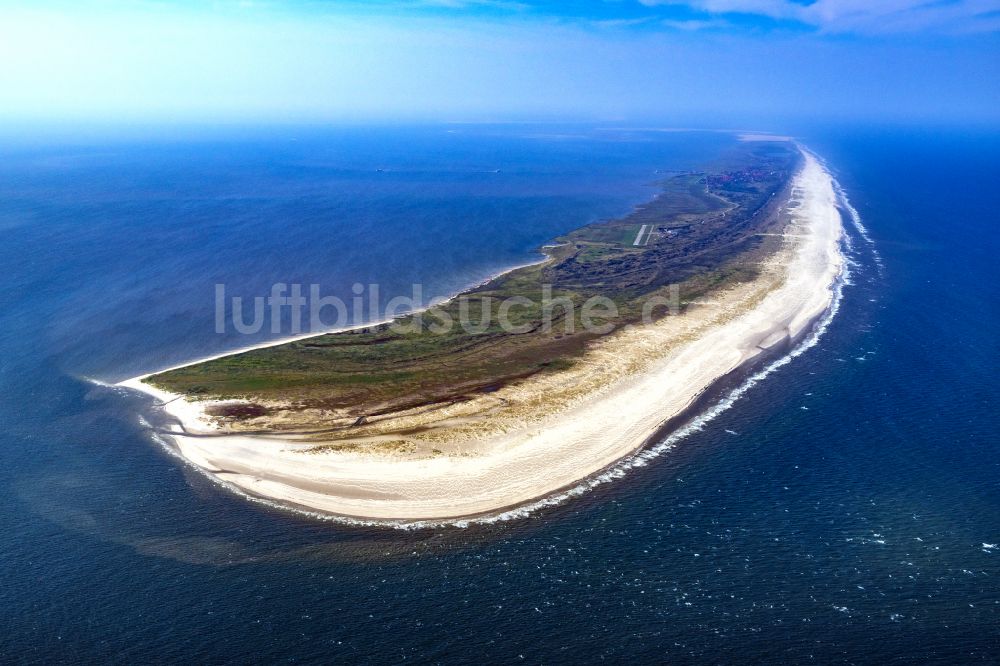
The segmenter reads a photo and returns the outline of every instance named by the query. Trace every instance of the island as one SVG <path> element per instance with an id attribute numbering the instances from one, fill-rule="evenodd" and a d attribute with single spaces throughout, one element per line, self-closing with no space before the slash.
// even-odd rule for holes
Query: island
<path id="1" fill-rule="evenodd" d="M 661 174 L 657 196 L 622 218 L 586 225 L 542 247 L 543 261 L 509 271 L 429 309 L 365 327 L 314 335 L 145 375 L 120 383 L 156 397 L 175 422 L 166 433 L 183 457 L 214 478 L 248 496 L 307 511 L 365 521 L 458 521 L 501 513 L 573 489 L 682 425 L 714 385 L 791 349 L 831 307 L 843 264 L 840 215 L 833 178 L 814 155 L 785 137 L 744 135 L 738 145 L 704 170 Z"/>

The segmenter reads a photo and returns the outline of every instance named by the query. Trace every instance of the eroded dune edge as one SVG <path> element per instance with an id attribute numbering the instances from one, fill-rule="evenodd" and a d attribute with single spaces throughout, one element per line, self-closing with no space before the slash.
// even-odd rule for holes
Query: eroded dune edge
<path id="1" fill-rule="evenodd" d="M 252 498 L 353 522 L 387 522 L 399 525 L 459 523 L 521 514 L 510 508 L 551 504 L 542 498 L 573 495 L 565 492 L 638 451 L 672 419 L 690 407 L 714 382 L 767 353 L 802 337 L 833 306 L 837 282 L 845 266 L 841 248 L 842 229 L 834 180 L 814 156 L 805 151 L 802 167 L 794 178 L 781 248 L 763 262 L 758 278 L 712 294 L 711 300 L 688 307 L 684 314 L 607 335 L 570 369 L 534 378 L 432 413 L 399 413 L 384 424 L 386 434 L 403 429 L 428 432 L 424 436 L 441 456 L 388 453 L 378 447 L 325 450 L 307 437 L 238 434 L 221 428 L 204 414 L 207 403 L 189 400 L 142 383 L 147 374 L 118 384 L 156 397 L 177 421 L 167 434 L 182 456 L 207 474 Z"/>

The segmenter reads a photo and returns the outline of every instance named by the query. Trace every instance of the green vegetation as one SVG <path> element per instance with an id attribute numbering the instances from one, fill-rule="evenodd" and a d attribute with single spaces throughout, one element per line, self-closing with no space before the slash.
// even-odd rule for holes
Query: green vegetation
<path id="1" fill-rule="evenodd" d="M 580 305 L 591 296 L 604 295 L 615 303 L 620 315 L 612 320 L 593 319 L 615 328 L 639 320 L 647 297 L 667 294 L 669 285 L 679 284 L 681 302 L 692 300 L 725 283 L 754 278 L 754 261 L 776 241 L 760 234 L 776 226 L 779 195 L 797 163 L 798 154 L 790 144 L 746 143 L 707 172 L 675 174 L 663 180 L 657 197 L 623 218 L 591 224 L 555 240 L 556 247 L 546 248 L 549 261 L 511 272 L 415 319 L 411 316 L 399 321 L 412 331 L 384 325 L 361 330 L 330 334 L 234 355 L 155 375 L 147 381 L 167 390 L 200 397 L 282 400 L 304 408 L 345 409 L 361 418 L 431 403 L 455 401 L 535 374 L 569 367 L 598 334 L 583 327 Z M 516 296 L 529 298 L 532 305 L 517 305 L 508 311 L 510 323 L 524 328 L 514 334 L 501 328 L 497 311 L 504 300 Z M 553 307 L 548 330 L 543 306 L 544 285 L 551 285 L 550 299 L 569 299 L 577 306 L 570 320 L 564 307 Z M 458 321 L 482 322 L 484 309 L 488 313 L 485 331 L 465 330 Z M 646 224 L 649 241 L 635 247 L 636 234 Z M 449 320 L 456 322 L 445 335 L 429 331 Z M 227 415 L 240 419 L 261 413 L 253 410 Z"/>

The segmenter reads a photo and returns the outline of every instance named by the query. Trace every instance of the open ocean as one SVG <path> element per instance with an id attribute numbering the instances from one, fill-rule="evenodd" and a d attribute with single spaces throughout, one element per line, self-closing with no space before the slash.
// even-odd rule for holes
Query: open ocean
<path id="1" fill-rule="evenodd" d="M 353 283 L 379 283 L 385 299 L 420 281 L 428 295 L 447 295 L 506 267 L 534 260 L 536 247 L 567 230 L 622 213 L 656 193 L 657 171 L 691 168 L 715 158 L 733 139 L 718 133 L 638 132 L 587 127 L 450 125 L 429 127 L 135 129 L 127 136 L 50 134 L 0 141 L 0 425 L 0 661 L 7 663 L 443 662 L 523 663 L 641 662 L 994 663 L 1000 660 L 1000 252 L 1000 134 L 939 128 L 847 128 L 800 131 L 800 138 L 826 160 L 860 215 L 862 229 L 847 220 L 854 265 L 839 311 L 817 344 L 770 374 L 712 421 L 648 464 L 576 498 L 519 519 L 486 525 L 409 530 L 344 526 L 248 502 L 212 483 L 152 440 L 137 419 L 150 401 L 87 381 L 109 382 L 267 339 L 214 333 L 214 284 L 225 283 L 231 295 L 266 295 L 273 282 L 321 283 L 325 293 L 349 298 Z"/>

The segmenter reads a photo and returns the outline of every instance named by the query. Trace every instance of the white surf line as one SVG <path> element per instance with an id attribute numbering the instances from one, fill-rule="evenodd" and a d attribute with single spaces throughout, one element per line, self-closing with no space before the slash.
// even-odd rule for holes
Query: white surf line
<path id="1" fill-rule="evenodd" d="M 634 241 L 633 246 L 640 246 L 643 234 L 646 230 L 649 225 L 641 225 L 641 227 Z"/>
<path id="2" fill-rule="evenodd" d="M 833 285 L 833 297 L 826 311 L 820 315 L 804 338 L 787 354 L 771 362 L 750 376 L 716 403 L 684 425 L 650 447 L 638 451 L 621 460 L 599 475 L 584 480 L 565 491 L 495 514 L 458 520 L 388 521 L 349 519 L 307 511 L 303 512 L 322 519 L 356 525 L 383 526 L 405 530 L 447 527 L 447 526 L 464 528 L 478 524 L 489 524 L 520 519 L 547 508 L 560 505 L 575 497 L 581 496 L 598 487 L 624 477 L 630 472 L 647 465 L 655 459 L 672 450 L 687 436 L 703 430 L 708 423 L 730 409 L 750 390 L 769 376 L 817 345 L 838 313 L 842 304 L 844 287 L 850 284 L 850 261 L 844 261 Z M 824 169 L 831 178 L 835 191 L 842 199 L 847 197 L 837 181 L 823 163 Z M 842 247 L 849 247 L 849 237 L 845 234 L 842 238 Z M 278 503 L 262 500 L 267 504 L 280 507 Z M 798 147 L 814 155 L 802 146 Z M 860 224 L 860 214 L 856 218 Z"/>
<path id="3" fill-rule="evenodd" d="M 525 518 L 541 510 L 561 505 L 647 465 L 655 459 L 672 450 L 685 438 L 704 429 L 708 423 L 730 409 L 748 392 L 767 377 L 817 345 L 840 309 L 844 286 L 850 284 L 849 263 L 845 262 L 835 282 L 833 298 L 829 307 L 817 320 L 808 334 L 786 355 L 776 359 L 749 377 L 713 405 L 684 425 L 648 448 L 642 449 L 624 458 L 599 475 L 585 479 L 565 491 L 496 513 L 465 518 L 434 520 L 392 520 L 370 519 L 337 515 L 290 505 L 247 493 L 242 489 L 208 472 L 179 453 L 160 438 L 153 438 L 190 467 L 220 486 L 248 501 L 271 508 L 327 522 L 357 527 L 380 527 L 406 531 L 447 527 L 462 528 L 506 522 Z"/>
<path id="4" fill-rule="evenodd" d="M 859 213 L 849 200 L 848 196 L 840 184 L 835 180 L 835 190 L 855 229 L 867 245 L 871 253 L 877 269 L 880 275 L 884 273 L 885 267 L 881 256 L 878 250 L 875 246 L 875 242 L 871 237 L 867 228 L 862 222 Z"/>
<path id="5" fill-rule="evenodd" d="M 833 299 L 825 312 L 817 319 L 808 333 L 789 353 L 771 362 L 750 376 L 716 403 L 684 425 L 650 447 L 638 451 L 620 461 L 601 474 L 584 480 L 568 490 L 496 514 L 453 520 L 383 521 L 348 518 L 307 511 L 302 512 L 324 520 L 367 526 L 383 526 L 404 530 L 447 527 L 466 528 L 477 524 L 482 525 L 521 519 L 544 509 L 560 505 L 575 497 L 581 496 L 598 487 L 621 478 L 638 468 L 644 467 L 655 459 L 672 450 L 687 436 L 702 431 L 708 423 L 730 409 L 750 390 L 769 376 L 817 345 L 838 313 L 842 304 L 844 287 L 850 284 L 850 261 L 845 261 L 834 283 Z M 278 503 L 263 500 L 265 504 L 280 507 Z M 845 234 L 843 243 L 846 247 L 850 241 Z M 839 183 L 831 176 L 835 186 L 839 191 Z"/>
<path id="6" fill-rule="evenodd" d="M 526 517 L 543 509 L 560 505 L 575 497 L 581 496 L 598 487 L 623 477 L 637 468 L 643 467 L 676 447 L 682 439 L 704 429 L 708 423 L 730 409 L 748 392 L 767 377 L 817 345 L 841 307 L 844 286 L 850 284 L 850 262 L 845 261 L 834 283 L 833 297 L 826 311 L 820 315 L 807 334 L 789 353 L 769 363 L 746 379 L 716 403 L 684 425 L 653 445 L 624 458 L 601 474 L 582 481 L 568 490 L 495 514 L 458 520 L 384 521 L 337 517 L 315 512 L 304 512 L 322 519 L 357 525 L 384 526 L 405 530 L 451 526 L 465 528 L 474 525 L 511 521 Z M 842 190 L 831 174 L 831 179 L 839 194 Z M 846 245 L 849 238 L 845 235 L 841 241 Z M 264 500 L 264 504 L 281 505 Z"/>
<path id="7" fill-rule="evenodd" d="M 853 226 L 867 246 L 872 255 L 879 274 L 883 274 L 885 269 L 881 255 L 876 247 L 874 239 L 870 236 L 868 228 L 862 223 L 860 214 L 851 202 L 846 192 L 840 183 L 833 175 L 836 171 L 828 163 L 825 159 L 813 153 L 797 142 L 795 144 L 802 150 L 810 152 L 813 157 L 818 160 L 825 170 L 830 173 L 833 180 L 834 188 L 840 203 L 847 212 Z"/>
<path id="8" fill-rule="evenodd" d="M 560 504 L 570 498 L 584 493 L 597 486 L 623 476 L 628 470 L 645 465 L 652 459 L 673 448 L 679 440 L 692 432 L 702 429 L 705 423 L 732 406 L 737 399 L 766 376 L 815 345 L 839 309 L 844 284 L 849 284 L 849 262 L 844 262 L 839 279 L 835 280 L 833 298 L 826 311 L 813 325 L 813 331 L 787 355 L 775 361 L 751 377 L 717 404 L 700 415 L 686 426 L 671 434 L 658 444 L 627 457 L 597 477 L 584 480 L 574 487 L 552 496 L 540 498 L 536 501 L 495 514 L 465 518 L 419 520 L 404 520 L 354 518 L 305 509 L 251 495 L 210 473 L 185 458 L 185 462 L 221 486 L 251 501 L 271 507 L 317 518 L 351 525 L 367 525 L 411 529 L 425 527 L 454 526 L 465 527 L 471 524 L 496 522 L 521 518 L 545 507 Z"/>

